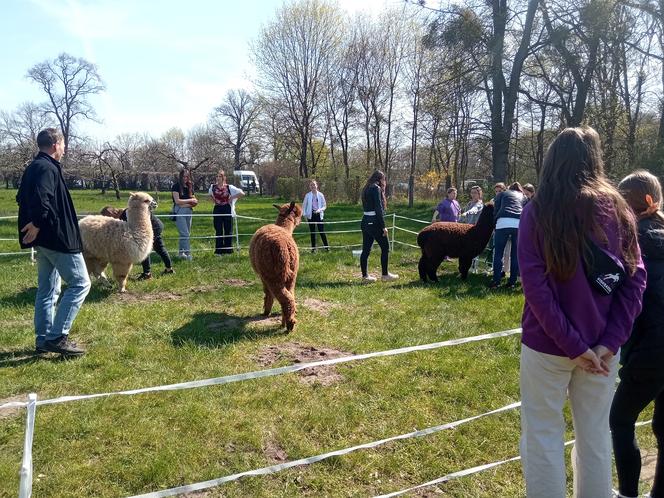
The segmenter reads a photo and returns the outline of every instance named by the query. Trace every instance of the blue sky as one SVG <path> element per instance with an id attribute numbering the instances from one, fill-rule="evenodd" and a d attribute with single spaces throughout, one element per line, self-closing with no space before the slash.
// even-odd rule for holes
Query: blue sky
<path id="1" fill-rule="evenodd" d="M 92 101 L 103 124 L 78 123 L 84 132 L 99 139 L 110 139 L 121 132 L 147 132 L 155 136 L 174 126 L 186 129 L 204 121 L 229 88 L 250 87 L 253 75 L 249 58 L 249 44 L 282 4 L 280 0 L 2 0 L 3 14 L 0 18 L 0 37 L 4 50 L 0 75 L 0 110 L 11 111 L 24 101 L 41 102 L 43 97 L 36 85 L 24 78 L 29 67 L 46 59 L 52 59 L 62 51 L 97 64 L 108 91 Z M 339 5 L 348 12 L 366 11 L 374 13 L 388 6 L 400 5 L 401 0 L 339 0 Z"/>

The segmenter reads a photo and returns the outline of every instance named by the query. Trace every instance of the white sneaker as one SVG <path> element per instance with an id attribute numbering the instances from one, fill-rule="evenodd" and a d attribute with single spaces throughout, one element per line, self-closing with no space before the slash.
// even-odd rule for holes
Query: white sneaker
<path id="1" fill-rule="evenodd" d="M 363 276 L 362 279 L 363 283 L 372 283 L 377 281 L 376 277 L 374 277 L 370 275 L 366 276 Z"/>
<path id="2" fill-rule="evenodd" d="M 381 276 L 381 280 L 387 282 L 396 280 L 400 277 L 396 274 L 393 274 L 388 272 L 388 274 L 384 275 Z"/>

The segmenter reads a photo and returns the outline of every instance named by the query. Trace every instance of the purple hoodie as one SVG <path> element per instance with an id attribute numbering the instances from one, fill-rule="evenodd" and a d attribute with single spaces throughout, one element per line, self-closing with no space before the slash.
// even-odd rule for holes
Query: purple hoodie
<path id="1" fill-rule="evenodd" d="M 518 234 L 518 259 L 525 300 L 522 322 L 522 343 L 535 351 L 574 359 L 589 349 L 602 344 L 615 354 L 630 335 L 634 320 L 641 311 L 643 294 L 646 282 L 646 272 L 640 256 L 635 274 L 629 277 L 609 296 L 602 295 L 591 287 L 580 261 L 573 277 L 567 281 L 562 282 L 547 274 L 543 249 L 543 237 L 537 226 L 534 205 L 529 202 L 523 209 Z M 601 224 L 605 229 L 608 240 L 608 252 L 615 256 L 619 253 L 620 242 L 617 221 L 609 210 L 600 214 Z"/>
<path id="2" fill-rule="evenodd" d="M 460 211 L 460 206 L 457 200 L 451 200 L 447 198 L 442 200 L 437 207 L 437 210 L 439 214 L 439 220 L 443 222 L 458 222 L 461 210 Z"/>

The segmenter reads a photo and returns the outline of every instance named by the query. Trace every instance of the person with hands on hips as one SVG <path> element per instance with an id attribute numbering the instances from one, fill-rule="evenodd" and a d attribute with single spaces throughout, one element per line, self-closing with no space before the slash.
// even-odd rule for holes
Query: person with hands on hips
<path id="1" fill-rule="evenodd" d="M 318 189 L 318 185 L 316 180 L 311 180 L 309 185 L 311 190 L 305 195 L 302 208 L 303 212 L 309 223 L 309 227 L 310 231 L 312 252 L 315 252 L 316 246 L 316 232 L 319 233 L 325 250 L 329 251 L 328 241 L 324 229 L 324 224 L 322 223 L 324 216 L 324 212 L 326 208 L 326 201 L 324 195 Z"/>

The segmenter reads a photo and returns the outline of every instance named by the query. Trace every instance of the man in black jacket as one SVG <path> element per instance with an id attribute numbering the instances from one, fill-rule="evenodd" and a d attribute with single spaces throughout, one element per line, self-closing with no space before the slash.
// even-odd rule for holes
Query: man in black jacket
<path id="1" fill-rule="evenodd" d="M 74 320 L 90 289 L 90 281 L 82 253 L 82 246 L 77 217 L 71 197 L 66 186 L 59 161 L 64 154 L 64 140 L 61 132 L 53 128 L 41 130 L 37 137 L 39 152 L 24 172 L 16 198 L 19 208 L 18 225 L 21 248 L 35 247 L 38 270 L 38 285 L 35 306 L 35 329 L 36 337 L 35 348 L 38 353 L 53 352 L 69 355 L 82 355 L 85 351 L 69 340 L 68 335 Z M 61 277 L 68 285 L 57 307 L 56 306 L 61 290 Z"/>

